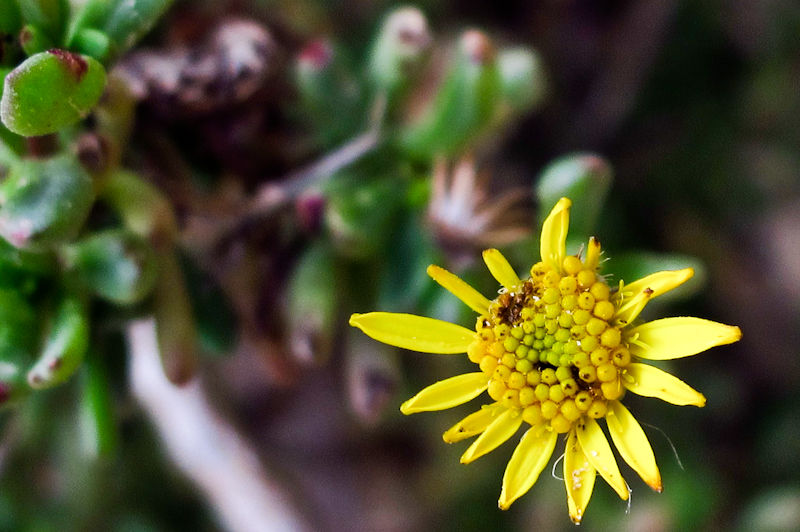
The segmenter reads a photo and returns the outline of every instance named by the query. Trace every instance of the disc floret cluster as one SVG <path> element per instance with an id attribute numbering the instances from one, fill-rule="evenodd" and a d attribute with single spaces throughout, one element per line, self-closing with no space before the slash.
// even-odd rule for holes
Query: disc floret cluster
<path id="1" fill-rule="evenodd" d="M 508 409 L 520 409 L 524 421 L 534 426 L 545 423 L 557 433 L 567 433 L 575 422 L 585 415 L 595 419 L 603 418 L 608 411 L 607 402 L 621 398 L 625 389 L 621 382 L 622 371 L 631 361 L 631 354 L 622 342 L 622 328 L 613 321 L 617 307 L 610 301 L 611 291 L 607 283 L 576 256 L 568 256 L 562 262 L 561 273 L 539 262 L 531 270 L 531 277 L 501 294 L 489 305 L 489 312 L 478 319 L 476 327 L 477 336 L 468 349 L 468 355 L 489 377 L 488 394 Z"/>

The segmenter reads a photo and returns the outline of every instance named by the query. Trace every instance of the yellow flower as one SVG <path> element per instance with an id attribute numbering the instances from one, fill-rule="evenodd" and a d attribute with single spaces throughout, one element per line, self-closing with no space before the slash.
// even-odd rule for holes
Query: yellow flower
<path id="1" fill-rule="evenodd" d="M 612 450 L 597 419 L 605 419 L 611 438 L 621 457 L 657 492 L 663 488 L 651 445 L 640 425 L 621 401 L 627 391 L 643 396 L 658 398 L 677 405 L 705 406 L 705 397 L 675 376 L 638 360 L 669 360 L 693 355 L 713 347 L 740 340 L 740 328 L 692 317 L 667 318 L 639 324 L 634 322 L 649 300 L 681 285 L 693 275 L 692 269 L 659 272 L 613 290 L 599 273 L 600 243 L 592 237 L 583 258 L 565 253 L 571 201 L 562 197 L 543 224 L 541 239 L 541 261 L 531 268 L 530 277 L 521 280 L 500 252 L 491 248 L 482 254 L 491 273 L 503 286 L 498 297 L 490 301 L 452 273 L 433 265 L 428 268 L 429 275 L 479 314 L 475 331 L 450 323 L 414 315 L 377 312 L 353 315 L 349 323 L 380 342 L 416 351 L 444 354 L 465 354 L 480 367 L 477 372 L 456 376 L 429 386 L 400 406 L 404 414 L 440 410 L 460 405 L 487 391 L 493 402 L 472 413 L 443 434 L 448 444 L 478 435 L 460 460 L 467 464 L 498 447 L 516 433 L 523 424 L 529 425 L 512 455 L 503 478 L 499 507 L 505 509 L 532 487 L 551 458 L 560 434 L 567 434 L 563 465 L 570 519 L 579 524 L 589 502 L 598 472 L 624 501 L 630 492 L 620 473 Z"/>

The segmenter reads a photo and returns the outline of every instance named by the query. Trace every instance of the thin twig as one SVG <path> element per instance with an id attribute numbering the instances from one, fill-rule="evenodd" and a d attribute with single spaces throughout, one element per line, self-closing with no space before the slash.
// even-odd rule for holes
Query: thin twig
<path id="1" fill-rule="evenodd" d="M 291 173 L 280 180 L 262 185 L 242 212 L 231 219 L 220 224 L 221 228 L 215 240 L 218 244 L 227 241 L 234 235 L 238 234 L 246 227 L 270 217 L 287 204 L 295 199 L 305 190 L 311 186 L 328 178 L 357 161 L 375 149 L 382 139 L 381 132 L 377 127 L 355 138 L 313 164 Z"/>

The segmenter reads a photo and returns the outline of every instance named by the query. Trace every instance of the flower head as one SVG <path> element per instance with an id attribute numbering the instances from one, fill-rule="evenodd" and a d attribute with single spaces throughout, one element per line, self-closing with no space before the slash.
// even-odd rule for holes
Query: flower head
<path id="1" fill-rule="evenodd" d="M 630 492 L 620 473 L 614 454 L 598 421 L 603 418 L 619 455 L 657 492 L 663 487 L 651 446 L 641 426 L 621 402 L 626 392 L 661 399 L 677 405 L 705 406 L 705 397 L 681 380 L 641 360 L 668 360 L 694 355 L 712 347 L 737 341 L 741 336 L 740 328 L 692 317 L 667 318 L 641 324 L 636 320 L 648 301 L 686 282 L 693 274 L 693 270 L 663 271 L 612 289 L 599 273 L 600 243 L 591 238 L 584 257 L 566 254 L 570 201 L 562 197 L 543 224 L 541 239 L 541 260 L 530 269 L 530 277 L 521 279 L 497 249 L 485 250 L 483 257 L 491 273 L 503 287 L 492 302 L 453 274 L 431 265 L 428 274 L 479 314 L 475 331 L 450 323 L 413 315 L 376 312 L 352 315 L 350 323 L 381 342 L 416 351 L 445 354 L 466 353 L 480 370 L 450 378 L 427 387 L 401 406 L 403 414 L 446 409 L 465 403 L 487 391 L 492 401 L 444 432 L 444 440 L 450 443 L 477 436 L 460 460 L 466 464 L 499 447 L 524 425 L 528 427 L 512 455 L 504 474 L 499 506 L 504 510 L 531 488 L 552 457 L 559 434 L 567 435 L 563 464 L 570 519 L 579 524 L 589 502 L 597 473 L 625 500 Z"/>

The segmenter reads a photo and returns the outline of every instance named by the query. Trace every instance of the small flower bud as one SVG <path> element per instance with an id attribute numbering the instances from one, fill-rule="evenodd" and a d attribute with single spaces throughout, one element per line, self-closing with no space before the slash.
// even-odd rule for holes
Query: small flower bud
<path id="1" fill-rule="evenodd" d="M 394 397 L 400 379 L 399 370 L 399 363 L 396 349 L 385 345 L 377 345 L 367 340 L 363 335 L 350 333 L 348 337 L 346 356 L 346 382 L 350 407 L 359 419 L 365 423 L 373 425 L 378 422 L 381 416 Z"/>
<path id="2" fill-rule="evenodd" d="M 465 149 L 490 125 L 497 112 L 500 94 L 500 85 L 495 52 L 491 40 L 482 32 L 471 30 L 463 34 L 451 65 L 431 104 L 419 121 L 408 129 L 404 137 L 404 145 L 415 154 L 430 157 L 441 154 L 450 155 Z"/>
<path id="3" fill-rule="evenodd" d="M 425 17 L 417 8 L 406 7 L 394 11 L 387 16 L 381 29 L 372 46 L 369 68 L 369 74 L 378 91 L 383 93 L 390 98 L 396 94 L 410 78 L 419 65 L 430 45 L 431 38 Z"/>
<path id="4" fill-rule="evenodd" d="M 320 362 L 329 359 L 333 345 L 338 297 L 337 284 L 337 270 L 333 251 L 325 242 L 310 246 L 300 259 L 293 272 L 289 283 L 288 298 L 288 313 L 289 345 L 291 353 L 300 361 L 307 364 Z"/>
<path id="5" fill-rule="evenodd" d="M 341 142 L 350 136 L 363 125 L 362 119 L 364 114 L 361 110 L 362 89 L 352 73 L 344 65 L 331 42 L 323 39 L 317 39 L 306 45 L 297 56 L 294 71 L 294 77 L 299 99 L 299 110 L 311 123 L 322 144 L 329 145 Z"/>
<path id="6" fill-rule="evenodd" d="M 540 105 L 546 96 L 547 88 L 541 60 L 537 54 L 530 49 L 522 48 L 502 50 L 498 56 L 498 64 L 500 75 L 501 89 L 504 102 L 515 114 L 529 112 Z"/>

